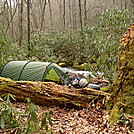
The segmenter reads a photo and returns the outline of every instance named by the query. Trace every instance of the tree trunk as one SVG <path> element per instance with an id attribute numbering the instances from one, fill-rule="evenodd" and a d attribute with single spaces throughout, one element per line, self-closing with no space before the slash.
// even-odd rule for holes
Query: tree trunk
<path id="1" fill-rule="evenodd" d="M 81 32 L 83 30 L 82 21 L 82 17 L 81 4 L 81 0 L 79 0 L 79 10 L 80 22 Z"/>
<path id="2" fill-rule="evenodd" d="M 20 21 L 19 26 L 20 35 L 19 40 L 19 47 L 21 48 L 22 47 L 22 43 L 23 33 L 23 0 L 21 0 L 21 5 L 20 3 L 21 8 L 20 6 L 20 13 L 19 11 L 20 16 L 19 23 Z"/>
<path id="3" fill-rule="evenodd" d="M 43 28 L 43 24 L 45 24 L 44 21 L 45 12 L 46 6 L 46 2 L 48 1 L 45 0 L 44 2 L 42 14 L 41 25 L 40 30 L 44 29 Z"/>
<path id="4" fill-rule="evenodd" d="M 87 0 L 84 0 L 84 26 L 88 25 L 87 24 Z"/>
<path id="5" fill-rule="evenodd" d="M 53 18 L 51 5 L 51 0 L 48 0 L 49 8 L 50 14 L 50 18 L 51 28 L 53 32 Z"/>
<path id="6" fill-rule="evenodd" d="M 119 115 L 124 114 L 122 113 L 130 114 L 134 114 L 134 24 L 132 24 L 130 28 L 128 30 L 123 36 L 123 40 L 122 38 L 121 41 L 119 49 L 119 53 L 117 69 L 116 76 L 112 86 L 113 92 L 111 97 L 107 105 L 111 107 L 108 108 L 112 109 L 111 114 L 111 123 L 113 123 L 119 120 Z"/>
<path id="7" fill-rule="evenodd" d="M 71 30 L 72 28 L 72 19 L 71 8 L 71 4 L 70 0 L 68 0 L 68 4 L 69 12 L 69 24 Z"/>
<path id="8" fill-rule="evenodd" d="M 76 30 L 77 26 L 77 22 L 76 17 L 77 19 L 76 10 L 76 0 L 73 0 L 72 3 L 72 13 L 73 25 L 73 30 Z"/>
<path id="9" fill-rule="evenodd" d="M 28 49 L 30 55 L 30 49 L 31 51 L 30 44 L 30 30 L 31 32 L 30 27 L 30 0 L 27 0 L 27 16 L 28 26 L 27 24 L 28 30 Z"/>
<path id="10" fill-rule="evenodd" d="M 66 15 L 66 9 L 64 8 L 66 8 L 65 4 L 66 6 L 65 0 L 63 0 L 63 28 L 65 31 L 65 27 L 66 17 L 65 19 Z"/>
<path id="11" fill-rule="evenodd" d="M 58 85 L 52 82 L 35 82 L 17 81 L 13 81 L 10 79 L 8 79 L 0 77 L 0 95 L 6 94 L 9 93 L 13 95 L 15 95 L 17 100 L 25 102 L 26 100 L 26 98 L 30 98 L 33 103 L 40 105 L 50 106 L 50 107 L 54 105 L 57 106 L 61 107 L 78 108 L 84 108 L 88 107 L 93 104 L 94 104 L 98 101 L 100 102 L 104 101 L 105 98 L 110 96 L 110 94 L 100 91 L 89 88 L 79 89 L 72 88 L 74 87 L 69 88 L 66 86 L 62 85 Z"/>

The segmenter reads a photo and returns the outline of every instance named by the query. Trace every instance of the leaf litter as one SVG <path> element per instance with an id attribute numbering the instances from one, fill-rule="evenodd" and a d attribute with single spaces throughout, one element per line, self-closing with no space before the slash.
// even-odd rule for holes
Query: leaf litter
<path id="1" fill-rule="evenodd" d="M 39 106 L 39 112 L 37 113 L 39 118 L 43 116 L 46 112 L 50 114 L 52 122 L 53 125 L 48 127 L 52 129 L 54 134 L 134 134 L 134 117 L 131 116 L 131 125 L 128 126 L 126 125 L 121 126 L 117 124 L 110 125 L 109 116 L 109 112 L 106 111 L 102 108 L 97 108 L 97 107 L 92 109 L 88 108 L 84 108 L 80 110 L 64 108 L 54 107 Z M 12 105 L 14 105 L 20 113 L 20 111 L 22 112 L 26 109 L 27 105 L 26 103 L 20 103 L 16 102 Z"/>

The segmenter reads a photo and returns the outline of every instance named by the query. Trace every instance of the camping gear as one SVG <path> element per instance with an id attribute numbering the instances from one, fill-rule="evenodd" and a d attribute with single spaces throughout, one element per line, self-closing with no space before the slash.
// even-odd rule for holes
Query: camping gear
<path id="1" fill-rule="evenodd" d="M 66 81 L 66 85 L 68 85 L 70 87 L 72 84 L 75 78 L 73 77 L 75 76 L 68 76 Z"/>
<path id="2" fill-rule="evenodd" d="M 88 82 L 87 79 L 78 77 L 73 81 L 72 85 L 79 88 L 83 88 L 87 86 Z"/>
<path id="3" fill-rule="evenodd" d="M 89 83 L 89 85 L 87 79 L 83 78 L 77 77 L 72 83 L 73 86 L 79 88 L 89 87 L 97 90 L 100 90 L 100 85 L 94 84 Z"/>
<path id="4" fill-rule="evenodd" d="M 94 89 L 99 90 L 100 90 L 100 85 L 94 84 L 89 84 L 86 86 Z"/>
<path id="5" fill-rule="evenodd" d="M 11 61 L 7 63 L 6 63 L 2 69 L 0 73 L 0 75 L 1 77 L 10 78 L 13 80 L 18 81 L 50 81 L 54 81 L 60 83 L 65 84 L 66 78 L 66 71 L 62 68 L 56 64 L 54 63 L 42 62 L 26 61 Z"/>

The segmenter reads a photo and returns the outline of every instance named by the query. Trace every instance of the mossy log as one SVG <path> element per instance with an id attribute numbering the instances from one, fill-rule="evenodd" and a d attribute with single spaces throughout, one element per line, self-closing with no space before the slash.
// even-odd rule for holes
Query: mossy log
<path id="1" fill-rule="evenodd" d="M 8 79 L 0 77 L 0 95 L 6 94 L 9 93 L 13 95 L 15 95 L 16 99 L 20 101 L 26 102 L 26 98 L 30 98 L 33 103 L 40 105 L 51 106 L 56 105 L 54 106 L 73 108 L 78 108 L 89 107 L 90 103 L 94 101 L 95 102 L 104 100 L 106 97 L 110 96 L 110 94 L 100 91 L 95 90 L 90 88 L 78 89 L 71 87 L 73 88 L 68 88 L 67 86 L 61 85 L 57 85 L 56 83 L 50 82 L 40 82 L 22 81 L 13 81 L 10 79 Z"/>
<path id="2" fill-rule="evenodd" d="M 125 33 L 120 41 L 119 53 L 118 60 L 116 75 L 115 79 L 112 86 L 113 92 L 109 101 L 107 104 L 108 107 L 109 105 L 111 110 L 112 108 L 111 115 L 111 123 L 113 123 L 119 120 L 120 115 L 124 113 L 129 114 L 134 114 L 134 24 L 132 24 L 128 30 Z"/>

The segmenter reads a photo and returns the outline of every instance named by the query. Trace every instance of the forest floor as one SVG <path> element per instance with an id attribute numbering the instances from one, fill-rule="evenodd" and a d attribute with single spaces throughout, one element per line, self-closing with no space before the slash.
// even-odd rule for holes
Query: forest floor
<path id="1" fill-rule="evenodd" d="M 134 117 L 131 126 L 125 126 L 127 125 L 121 126 L 115 124 L 111 127 L 109 120 L 109 113 L 100 107 L 98 107 L 91 109 L 87 109 L 78 110 L 65 108 L 53 107 L 39 106 L 39 111 L 37 114 L 39 118 L 45 114 L 46 112 L 50 113 L 52 122 L 53 123 L 52 127 L 50 126 L 48 127 L 52 129 L 54 134 L 134 134 Z M 20 112 L 24 112 L 28 105 L 26 103 L 22 103 L 16 102 L 12 104 L 17 108 L 17 110 Z"/>

